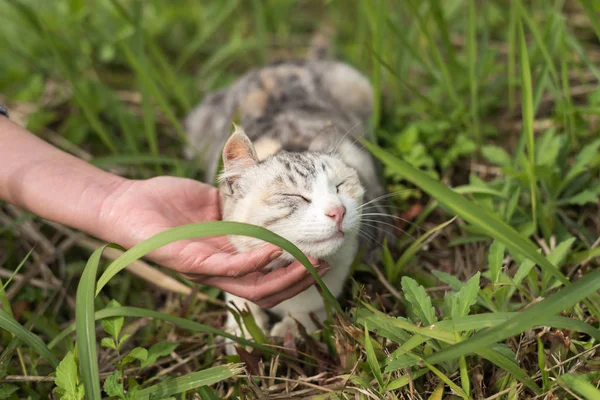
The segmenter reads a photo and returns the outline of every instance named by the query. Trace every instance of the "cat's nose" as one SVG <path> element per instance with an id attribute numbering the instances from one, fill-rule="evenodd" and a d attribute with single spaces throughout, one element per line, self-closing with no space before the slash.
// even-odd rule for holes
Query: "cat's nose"
<path id="1" fill-rule="evenodd" d="M 346 208 L 342 205 L 338 205 L 329 208 L 325 211 L 325 215 L 334 220 L 337 225 L 339 231 L 340 229 L 341 232 L 342 222 L 346 212 Z"/>

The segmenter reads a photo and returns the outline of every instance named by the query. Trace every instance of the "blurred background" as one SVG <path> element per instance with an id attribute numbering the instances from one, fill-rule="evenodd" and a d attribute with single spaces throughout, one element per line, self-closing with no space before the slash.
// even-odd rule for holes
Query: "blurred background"
<path id="1" fill-rule="evenodd" d="M 452 187 L 538 244 L 546 255 L 562 243 L 566 250 L 555 257 L 568 276 L 575 277 L 598 266 L 599 208 L 600 27 L 598 2 L 562 0 L 404 0 L 184 0 L 162 1 L 108 0 L 0 0 L 0 102 L 10 110 L 12 118 L 54 145 L 106 170 L 136 179 L 165 174 L 202 179 L 199 165 L 182 157 L 184 131 L 180 121 L 207 92 L 228 85 L 247 70 L 281 58 L 304 57 L 313 33 L 323 26 L 334 28 L 333 52 L 337 58 L 358 68 L 369 77 L 374 87 L 375 109 L 367 136 L 389 152 Z M 0 275 L 5 280 L 19 266 L 19 273 L 6 291 L 18 321 L 35 323 L 34 331 L 49 339 L 74 318 L 74 295 L 77 282 L 94 243 L 77 233 L 0 202 Z M 453 281 L 436 270 L 464 282 L 487 263 L 490 240 L 476 227 L 462 223 L 442 229 L 427 240 L 427 252 L 411 253 L 399 263 L 388 258 L 380 267 L 392 287 L 399 288 L 401 276 L 411 276 L 428 288 L 445 287 L 434 294 L 442 297 Z M 219 326 L 225 314 L 223 308 L 212 303 L 220 292 L 203 286 L 192 289 L 211 301 L 160 290 L 129 274 L 120 274 L 96 300 L 98 309 L 113 298 L 124 304 L 158 309 Z M 397 245 L 406 251 L 415 237 L 449 219 L 449 215 L 433 200 L 390 169 L 383 169 L 389 190 L 400 192 L 392 200 L 400 232 Z M 186 349 L 214 343 L 171 331 L 169 326 L 149 323 L 136 330 L 136 343 L 147 344 L 158 338 L 177 337 Z M 365 287 L 352 283 L 348 298 L 387 292 L 371 267 L 357 264 L 356 275 Z M 553 288 L 537 284 L 537 276 L 530 276 L 519 301 L 525 304 Z M 191 371 L 214 363 L 219 354 L 212 348 L 192 363 Z M 385 295 L 377 303 L 392 314 L 404 308 L 402 301 Z M 528 137 L 535 137 L 534 163 L 528 164 Z M 496 310 L 513 310 L 506 300 Z M 16 373 L 12 363 L 3 372 Z"/>

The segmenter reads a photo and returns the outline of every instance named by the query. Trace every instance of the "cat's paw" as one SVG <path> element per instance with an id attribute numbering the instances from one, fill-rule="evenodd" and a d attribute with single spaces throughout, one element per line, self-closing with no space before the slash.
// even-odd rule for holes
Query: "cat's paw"
<path id="1" fill-rule="evenodd" d="M 279 337 L 284 338 L 288 330 L 290 330 L 293 338 L 296 339 L 301 339 L 296 321 L 291 316 L 286 316 L 279 322 L 275 324 L 272 328 L 270 332 L 270 336 L 275 337 Z"/>

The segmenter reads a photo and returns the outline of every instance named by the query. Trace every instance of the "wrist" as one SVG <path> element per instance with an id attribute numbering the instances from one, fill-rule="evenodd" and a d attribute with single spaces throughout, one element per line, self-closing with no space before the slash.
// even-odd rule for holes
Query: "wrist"
<path id="1" fill-rule="evenodd" d="M 82 192 L 77 208 L 78 212 L 74 215 L 77 220 L 67 225 L 72 226 L 105 241 L 121 243 L 115 238 L 115 227 L 118 222 L 115 217 L 118 209 L 118 202 L 126 196 L 135 181 L 101 171 L 103 175 L 94 180 L 90 181 Z"/>

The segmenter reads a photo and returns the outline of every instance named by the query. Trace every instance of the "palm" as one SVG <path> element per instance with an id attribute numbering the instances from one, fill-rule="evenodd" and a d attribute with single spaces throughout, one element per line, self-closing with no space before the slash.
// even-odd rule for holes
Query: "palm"
<path id="1" fill-rule="evenodd" d="M 281 250 L 275 246 L 268 245 L 247 253 L 235 254 L 233 247 L 226 237 L 209 237 L 178 241 L 162 247 L 148 255 L 154 261 L 164 266 L 180 272 L 189 278 L 202 283 L 218 287 L 229 292 L 256 302 L 265 307 L 272 306 L 304 290 L 314 282 L 301 264 L 297 262 L 273 272 L 266 272 L 262 270 L 268 263 L 281 254 Z M 113 230 L 107 234 L 107 239 L 115 241 L 128 248 L 135 245 L 143 240 L 174 227 L 194 223 L 220 220 L 218 190 L 211 186 L 191 180 L 171 177 L 159 177 L 147 180 L 132 182 L 123 192 L 117 195 L 107 211 Z M 327 272 L 327 265 L 311 259 L 321 274 Z"/>
<path id="2" fill-rule="evenodd" d="M 123 196 L 121 201 L 117 203 L 118 213 L 124 219 L 117 224 L 126 230 L 125 235 L 131 239 L 133 243 L 125 243 L 128 247 L 158 233 L 178 226 L 200 222 L 216 221 L 220 219 L 220 214 L 217 189 L 201 183 L 191 180 L 167 177 L 162 177 L 144 181 L 137 181 L 129 191 L 130 195 Z M 178 242 L 160 249 L 154 253 L 152 258 L 157 261 L 181 272 L 189 272 L 191 258 L 185 259 L 184 254 L 186 248 L 193 247 L 199 256 L 212 254 L 221 251 L 232 252 L 233 248 L 225 237 L 209 237 Z"/>

